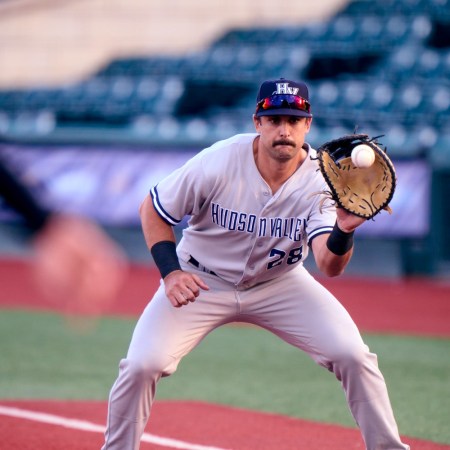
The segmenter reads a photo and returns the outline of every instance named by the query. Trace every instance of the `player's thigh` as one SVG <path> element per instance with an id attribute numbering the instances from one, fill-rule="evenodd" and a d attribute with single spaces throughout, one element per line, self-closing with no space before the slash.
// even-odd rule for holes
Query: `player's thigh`
<path id="1" fill-rule="evenodd" d="M 144 360 L 150 358 L 154 359 L 159 356 L 163 358 L 167 357 L 178 360 L 194 348 L 206 335 L 220 324 L 225 321 L 228 314 L 234 304 L 234 297 L 230 294 L 223 292 L 218 293 L 216 289 L 210 289 L 210 291 L 201 291 L 195 302 L 178 308 L 174 307 L 167 298 L 163 284 L 161 284 L 139 319 L 134 330 L 128 352 L 127 358 Z"/>
<path id="2" fill-rule="evenodd" d="M 268 314 L 266 323 L 273 332 L 291 344 L 308 352 L 315 359 L 332 359 L 342 352 L 355 351 L 365 347 L 358 329 L 350 315 L 334 295 L 330 292 L 304 269 L 302 268 L 289 273 L 270 285 L 269 301 L 273 306 L 272 311 Z"/>

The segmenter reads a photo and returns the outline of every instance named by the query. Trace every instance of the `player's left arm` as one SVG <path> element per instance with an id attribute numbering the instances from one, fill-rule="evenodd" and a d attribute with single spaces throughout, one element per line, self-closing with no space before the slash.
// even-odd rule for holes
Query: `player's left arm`
<path id="1" fill-rule="evenodd" d="M 321 272 L 330 277 L 338 276 L 342 274 L 351 259 L 353 252 L 353 233 L 358 226 L 365 222 L 365 219 L 352 214 L 340 208 L 336 209 L 337 218 L 335 227 L 337 227 L 338 239 L 342 241 L 348 240 L 347 246 L 343 245 L 343 250 L 336 253 L 331 250 L 334 246 L 330 244 L 330 240 L 336 239 L 336 231 L 320 235 L 314 238 L 311 244 L 316 264 Z M 344 250 L 348 247 L 347 251 Z"/>

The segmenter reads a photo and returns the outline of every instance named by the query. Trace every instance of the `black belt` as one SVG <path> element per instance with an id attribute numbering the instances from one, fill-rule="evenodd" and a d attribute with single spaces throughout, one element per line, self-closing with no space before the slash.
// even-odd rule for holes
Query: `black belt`
<path id="1" fill-rule="evenodd" d="M 200 270 L 204 272 L 212 275 L 216 276 L 218 275 L 214 272 L 208 269 L 200 263 L 191 255 L 190 256 L 190 260 L 189 258 L 188 262 Z"/>

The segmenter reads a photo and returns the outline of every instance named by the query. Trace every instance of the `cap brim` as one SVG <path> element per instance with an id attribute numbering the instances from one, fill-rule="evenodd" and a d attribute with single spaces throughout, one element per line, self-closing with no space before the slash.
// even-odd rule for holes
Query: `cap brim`
<path id="1" fill-rule="evenodd" d="M 256 117 L 265 116 L 291 116 L 302 117 L 313 118 L 312 114 L 308 113 L 308 112 L 295 109 L 285 108 L 278 108 L 280 109 L 275 109 L 261 110 L 256 113 L 255 114 Z"/>

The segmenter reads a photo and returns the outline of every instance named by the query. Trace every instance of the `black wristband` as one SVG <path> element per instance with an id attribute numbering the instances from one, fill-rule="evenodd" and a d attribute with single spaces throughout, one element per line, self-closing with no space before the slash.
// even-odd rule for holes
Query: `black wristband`
<path id="1" fill-rule="evenodd" d="M 176 251 L 176 246 L 175 242 L 171 241 L 160 241 L 153 245 L 151 249 L 151 253 L 155 263 L 159 270 L 163 279 L 170 273 L 176 270 L 182 270 L 180 265 Z"/>
<path id="2" fill-rule="evenodd" d="M 333 253 L 339 256 L 346 254 L 353 246 L 353 239 L 354 231 L 347 233 L 342 231 L 338 226 L 336 222 L 332 231 L 328 238 L 327 243 L 327 248 Z"/>

